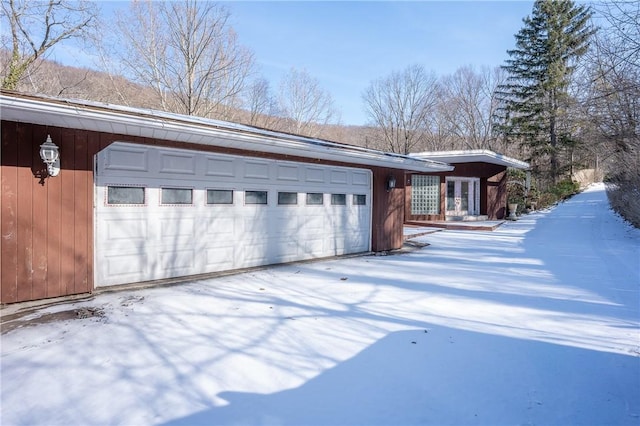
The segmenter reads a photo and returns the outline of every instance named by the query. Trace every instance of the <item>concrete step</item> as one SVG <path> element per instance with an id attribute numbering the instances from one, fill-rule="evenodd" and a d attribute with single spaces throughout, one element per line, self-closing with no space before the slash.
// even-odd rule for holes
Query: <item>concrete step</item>
<path id="1" fill-rule="evenodd" d="M 462 221 L 466 222 L 479 221 L 487 221 L 489 216 L 485 215 L 471 215 L 457 216 L 449 215 L 447 216 L 446 217 L 446 221 Z"/>

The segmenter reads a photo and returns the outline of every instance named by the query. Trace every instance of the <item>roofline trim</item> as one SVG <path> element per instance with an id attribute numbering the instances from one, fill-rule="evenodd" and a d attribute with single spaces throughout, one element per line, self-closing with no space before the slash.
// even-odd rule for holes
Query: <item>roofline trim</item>
<path id="1" fill-rule="evenodd" d="M 85 101 L 75 101 L 2 91 L 0 95 L 0 114 L 3 120 L 103 132 L 176 141 L 180 142 L 248 150 L 370 166 L 394 168 L 414 171 L 433 172 L 451 171 L 454 167 L 448 164 L 433 160 L 392 153 L 256 128 L 239 124 L 150 110 L 118 106 Z"/>
<path id="2" fill-rule="evenodd" d="M 477 161 L 482 162 L 488 162 L 494 164 L 503 165 L 518 169 L 528 170 L 531 167 L 529 163 L 503 155 L 487 149 L 482 149 L 478 150 L 464 150 L 442 151 L 431 151 L 409 154 L 417 158 L 430 159 L 437 161 L 443 161 L 449 163 L 456 163 L 455 158 L 471 157 L 477 157 Z"/>

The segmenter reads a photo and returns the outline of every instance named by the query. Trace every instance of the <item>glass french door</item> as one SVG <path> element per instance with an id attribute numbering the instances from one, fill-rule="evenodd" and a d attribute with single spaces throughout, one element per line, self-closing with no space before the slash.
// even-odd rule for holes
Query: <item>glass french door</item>
<path id="1" fill-rule="evenodd" d="M 479 178 L 446 178 L 446 214 L 452 216 L 458 216 L 479 215 Z"/>

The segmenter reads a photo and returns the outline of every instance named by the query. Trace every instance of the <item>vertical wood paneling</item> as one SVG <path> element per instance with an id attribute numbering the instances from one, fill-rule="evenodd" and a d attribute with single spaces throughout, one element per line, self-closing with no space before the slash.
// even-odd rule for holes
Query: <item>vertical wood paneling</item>
<path id="1" fill-rule="evenodd" d="M 17 148 L 18 152 L 17 191 L 19 195 L 18 200 L 17 219 L 18 261 L 17 278 L 18 288 L 17 299 L 26 301 L 32 297 L 33 279 L 33 229 L 34 215 L 38 215 L 33 208 L 33 189 L 34 175 L 33 170 L 37 170 L 34 158 L 33 146 L 30 142 L 32 138 L 32 132 L 30 127 L 20 126 L 18 130 Z"/>
<path id="2" fill-rule="evenodd" d="M 44 298 L 47 294 L 48 274 L 48 259 L 47 255 L 48 227 L 48 195 L 49 189 L 48 180 L 44 166 L 39 156 L 39 145 L 43 143 L 46 139 L 47 134 L 46 129 L 40 126 L 33 126 L 33 136 L 31 140 L 33 147 L 33 163 L 39 168 L 44 170 L 44 179 L 39 179 L 34 177 L 32 181 L 34 214 L 33 219 L 34 235 L 33 256 L 34 260 L 33 269 L 32 299 Z"/>
<path id="3" fill-rule="evenodd" d="M 507 194 L 506 190 L 507 174 L 505 170 L 488 179 L 487 186 L 487 213 L 491 219 L 504 219 L 507 215 L 506 202 L 507 204 Z"/>
<path id="4" fill-rule="evenodd" d="M 384 251 L 396 249 L 401 247 L 403 243 L 404 199 L 404 184 L 402 172 L 396 170 L 384 168 L 372 168 L 373 172 L 373 201 L 372 222 L 373 226 L 372 233 L 372 251 Z M 386 187 L 387 179 L 391 175 L 395 175 L 397 188 L 388 192 Z"/>
<path id="5" fill-rule="evenodd" d="M 488 179 L 486 178 L 480 178 L 480 215 L 486 215 L 490 216 L 490 219 L 495 219 L 495 212 L 492 212 L 492 215 L 489 215 L 487 206 L 489 205 L 487 203 L 488 187 L 487 183 Z"/>
<path id="6" fill-rule="evenodd" d="M 391 191 L 390 210 L 390 221 L 389 226 L 386 231 L 388 242 L 389 250 L 397 249 L 401 248 L 404 242 L 404 234 L 403 230 L 404 220 L 404 205 L 403 200 L 404 188 L 399 186 Z"/>
<path id="7" fill-rule="evenodd" d="M 75 186 L 75 177 L 77 166 L 75 160 L 74 136 L 76 132 L 70 129 L 61 129 L 58 145 L 61 153 L 61 172 L 59 177 L 61 184 L 61 214 L 59 250 L 60 258 L 60 290 L 61 294 L 74 294 L 75 266 L 75 259 L 78 249 L 75 245 L 75 237 L 76 227 L 81 223 L 75 224 L 76 198 L 77 192 Z"/>
<path id="8" fill-rule="evenodd" d="M 62 181 L 64 174 L 72 171 L 61 169 L 60 174 L 55 177 L 50 177 L 46 179 L 47 193 L 47 202 L 48 206 L 47 213 L 47 289 L 45 297 L 55 297 L 63 294 L 61 287 L 61 240 L 63 236 L 61 232 L 62 200 Z M 55 144 L 59 144 L 61 139 L 60 134 L 60 130 L 56 128 L 51 128 L 47 130 Z"/>
<path id="9" fill-rule="evenodd" d="M 74 179 L 75 197 L 74 220 L 75 233 L 74 234 L 74 243 L 75 251 L 73 269 L 73 288 L 70 290 L 72 294 L 87 292 L 91 291 L 89 276 L 89 268 L 91 248 L 90 242 L 93 241 L 89 234 L 88 230 L 91 226 L 92 220 L 89 216 L 92 212 L 91 206 L 92 192 L 92 173 L 87 170 L 89 153 L 87 147 L 87 132 L 77 132 L 75 138 L 74 151 L 75 164 Z"/>
<path id="10" fill-rule="evenodd" d="M 0 301 L 5 302 L 17 302 L 17 267 L 18 263 L 17 224 L 17 166 L 18 162 L 17 143 L 17 131 L 15 123 L 3 123 L 1 135 L 2 137 L 1 152 L 2 165 L 0 198 L 2 197 L 0 216 L 0 248 L 2 255 L 0 259 Z"/>
<path id="11" fill-rule="evenodd" d="M 379 171 L 374 169 L 373 174 L 373 181 L 372 196 L 373 200 L 372 211 L 372 251 L 382 251 L 381 247 L 384 246 L 381 236 L 380 223 L 380 219 L 382 216 L 382 208 L 380 207 L 383 200 L 383 196 L 380 192 L 379 186 L 379 182 L 381 178 Z"/>
<path id="12" fill-rule="evenodd" d="M 113 141 L 114 137 L 114 135 L 112 135 L 104 133 L 99 133 L 98 145 L 98 149 L 94 152 L 96 153 L 104 149 L 110 145 Z M 129 141 L 133 138 L 128 138 Z"/>
<path id="13" fill-rule="evenodd" d="M 446 180 L 446 176 L 442 175 L 440 178 L 440 216 L 439 220 L 445 220 L 446 218 L 446 201 L 447 195 Z"/>

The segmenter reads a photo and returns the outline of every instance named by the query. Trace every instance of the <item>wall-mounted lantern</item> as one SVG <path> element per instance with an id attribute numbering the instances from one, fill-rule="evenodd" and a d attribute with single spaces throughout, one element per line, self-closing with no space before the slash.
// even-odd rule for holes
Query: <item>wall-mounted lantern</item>
<path id="1" fill-rule="evenodd" d="M 387 178 L 387 190 L 388 192 L 395 188 L 396 186 L 396 180 L 395 176 L 391 175 Z"/>
<path id="2" fill-rule="evenodd" d="M 40 147 L 40 156 L 42 160 L 46 165 L 48 174 L 53 177 L 58 175 L 60 170 L 59 148 L 52 142 L 50 135 L 48 135 L 46 141 Z"/>

